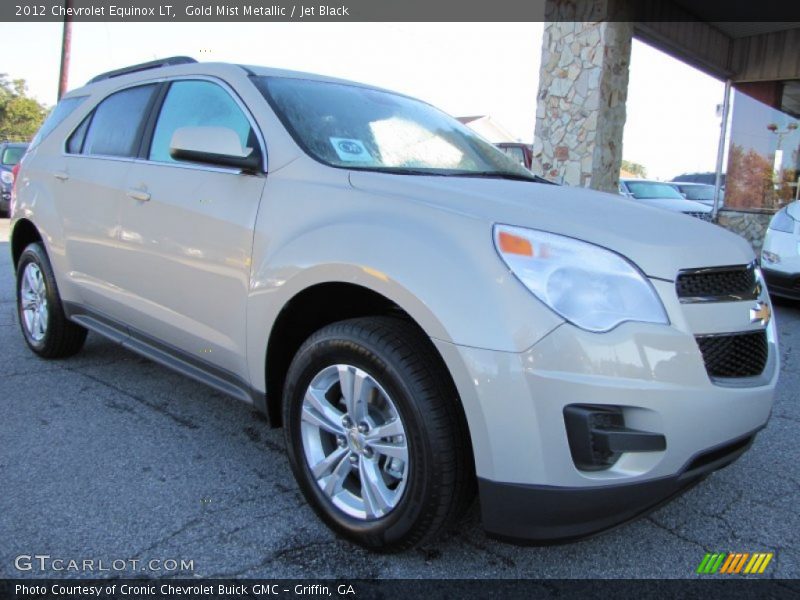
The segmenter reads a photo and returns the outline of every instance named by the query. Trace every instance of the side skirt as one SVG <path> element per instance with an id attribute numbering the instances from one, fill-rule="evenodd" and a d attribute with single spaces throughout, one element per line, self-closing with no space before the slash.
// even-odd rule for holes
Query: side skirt
<path id="1" fill-rule="evenodd" d="M 64 302 L 65 315 L 72 321 L 145 357 L 215 389 L 227 395 L 253 405 L 264 414 L 267 415 L 265 394 L 255 389 L 240 377 L 161 341 L 93 310 L 77 304 Z"/>

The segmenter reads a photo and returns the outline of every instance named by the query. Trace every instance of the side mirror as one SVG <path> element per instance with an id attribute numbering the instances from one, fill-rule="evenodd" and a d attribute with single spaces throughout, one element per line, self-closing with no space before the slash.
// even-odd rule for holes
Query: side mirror
<path id="1" fill-rule="evenodd" d="M 260 157 L 257 151 L 252 148 L 242 148 L 238 134 L 233 130 L 227 127 L 205 126 L 191 126 L 177 129 L 173 134 L 170 144 L 169 152 L 171 157 L 176 160 L 202 163 L 243 169 L 249 171 L 256 171 L 260 166 Z"/>

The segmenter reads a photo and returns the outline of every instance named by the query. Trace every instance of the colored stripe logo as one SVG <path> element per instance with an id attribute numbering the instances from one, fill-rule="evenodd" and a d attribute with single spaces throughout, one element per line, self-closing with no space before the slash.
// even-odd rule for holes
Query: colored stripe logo
<path id="1" fill-rule="evenodd" d="M 773 557 L 774 553 L 706 553 L 703 559 L 697 568 L 695 573 L 702 574 L 763 574 Z"/>

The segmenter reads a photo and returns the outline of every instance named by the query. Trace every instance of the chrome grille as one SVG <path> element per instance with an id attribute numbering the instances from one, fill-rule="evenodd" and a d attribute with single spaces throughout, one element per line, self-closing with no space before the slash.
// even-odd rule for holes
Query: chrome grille
<path id="1" fill-rule="evenodd" d="M 697 218 L 708 222 L 712 222 L 712 216 L 711 212 L 689 211 L 690 212 L 684 212 L 683 214 Z"/>

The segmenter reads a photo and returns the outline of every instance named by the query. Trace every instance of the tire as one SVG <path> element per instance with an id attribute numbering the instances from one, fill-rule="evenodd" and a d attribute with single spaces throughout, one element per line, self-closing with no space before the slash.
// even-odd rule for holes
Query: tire
<path id="1" fill-rule="evenodd" d="M 428 339 L 414 325 L 398 318 L 370 317 L 337 322 L 316 332 L 300 348 L 288 369 L 283 399 L 284 427 L 290 463 L 303 494 L 320 518 L 338 534 L 364 547 L 381 552 L 397 552 L 425 543 L 458 519 L 474 497 L 474 464 L 465 419 L 453 383 Z M 346 403 L 342 389 L 349 389 L 351 380 L 360 384 L 366 404 Z M 312 464 L 316 465 L 319 481 L 312 472 Z M 359 424 L 351 416 L 362 419 Z"/>
<path id="2" fill-rule="evenodd" d="M 17 268 L 17 284 L 16 289 L 18 318 L 26 342 L 31 350 L 40 356 L 49 359 L 64 358 L 75 354 L 83 347 L 88 330 L 66 319 L 52 268 L 42 243 L 31 243 L 21 254 Z"/>

